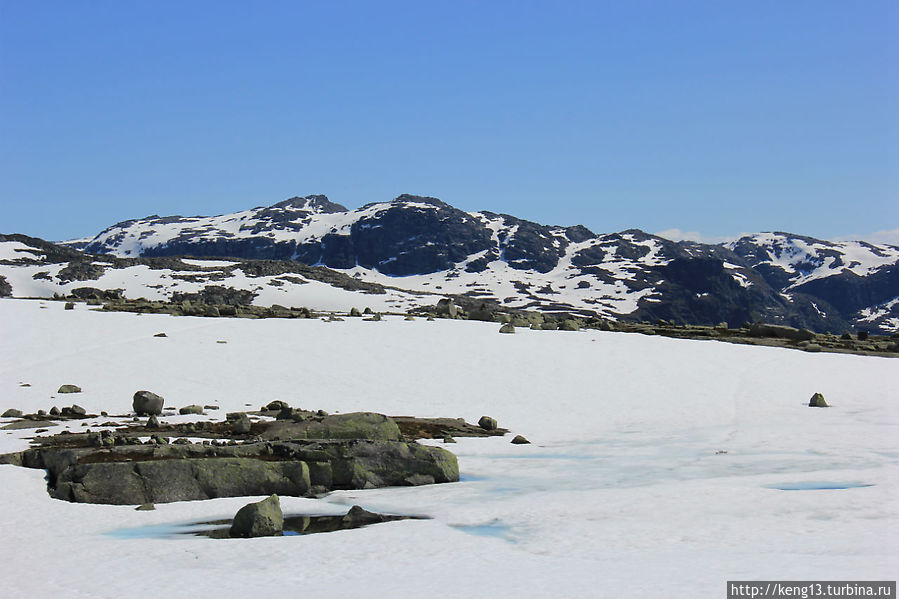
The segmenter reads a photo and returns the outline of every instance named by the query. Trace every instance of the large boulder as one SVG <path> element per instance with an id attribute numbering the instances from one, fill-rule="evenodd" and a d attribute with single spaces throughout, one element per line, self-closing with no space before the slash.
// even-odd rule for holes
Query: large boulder
<path id="1" fill-rule="evenodd" d="M 83 390 L 79 386 L 71 384 L 64 384 L 59 387 L 57 392 L 62 394 L 69 393 L 79 393 Z"/>
<path id="2" fill-rule="evenodd" d="M 309 496 L 337 489 L 357 489 L 459 481 L 458 462 L 453 454 L 441 448 L 397 441 L 337 440 L 245 443 L 231 446 L 205 446 L 197 444 L 144 445 L 115 445 L 111 447 L 40 447 L 17 453 L 16 464 L 47 470 L 48 491 L 52 497 L 75 502 L 134 505 L 254 495 Z"/>
<path id="3" fill-rule="evenodd" d="M 280 534 L 283 530 L 284 519 L 278 496 L 274 494 L 264 500 L 243 506 L 234 517 L 229 533 L 231 537 L 252 537 L 271 536 Z"/>
<path id="4" fill-rule="evenodd" d="M 141 390 L 134 393 L 132 406 L 137 415 L 160 415 L 163 409 L 164 399 L 160 396 L 147 390 Z"/>
<path id="5" fill-rule="evenodd" d="M 17 409 L 11 408 L 5 411 L 0 417 L 9 418 L 20 418 L 23 416 L 23 412 Z"/>

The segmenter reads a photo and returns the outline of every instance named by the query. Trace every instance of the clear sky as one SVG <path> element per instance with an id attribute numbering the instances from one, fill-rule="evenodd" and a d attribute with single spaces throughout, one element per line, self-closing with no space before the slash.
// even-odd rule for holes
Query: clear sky
<path id="1" fill-rule="evenodd" d="M 273 203 L 295 195 L 322 193 L 351 208 L 409 193 L 436 196 L 462 209 L 504 212 L 547 224 L 584 224 L 598 233 L 626 229 L 698 231 L 705 239 L 761 230 L 785 230 L 829 239 L 899 229 L 897 146 L 899 1 L 561 1 L 305 2 L 0 0 L 0 232 L 19 232 L 55 240 L 93 235 L 116 221 L 154 214 L 218 214 Z"/>

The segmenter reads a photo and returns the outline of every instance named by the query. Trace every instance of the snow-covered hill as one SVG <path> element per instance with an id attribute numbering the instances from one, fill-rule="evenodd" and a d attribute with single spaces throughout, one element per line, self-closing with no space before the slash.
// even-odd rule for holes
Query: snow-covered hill
<path id="1" fill-rule="evenodd" d="M 463 294 L 496 302 L 509 307 L 602 316 L 610 319 L 649 320 L 661 319 L 692 324 L 715 324 L 724 321 L 733 326 L 758 320 L 838 333 L 853 328 L 889 333 L 899 330 L 899 247 L 860 242 L 832 243 L 781 233 L 764 233 L 721 245 L 675 242 L 635 230 L 597 235 L 582 226 L 547 226 L 492 212 L 464 212 L 434 198 L 403 195 L 389 202 L 378 202 L 350 211 L 319 196 L 293 198 L 268 207 L 213 217 L 151 217 L 123 222 L 108 228 L 86 244 L 83 239 L 71 245 L 89 252 L 124 258 L 186 256 L 240 260 L 283 260 L 325 266 L 361 280 L 417 292 Z"/>
<path id="2" fill-rule="evenodd" d="M 361 321 L 207 319 L 90 311 L 84 304 L 64 312 L 62 303 L 0 299 L 0 410 L 15 408 L 28 412 L 76 403 L 93 413 L 127 414 L 134 390 L 153 389 L 173 408 L 195 403 L 221 406 L 207 416 L 165 416 L 163 422 L 217 419 L 279 399 L 296 406 L 339 412 L 373 410 L 395 415 L 462 417 L 473 422 L 486 413 L 511 430 L 511 435 L 442 445 L 459 456 L 461 483 L 336 492 L 319 499 L 281 497 L 286 514 L 341 514 L 353 503 L 379 512 L 428 515 L 433 519 L 380 524 L 366 528 L 305 536 L 223 540 L 174 534 L 188 524 L 230 517 L 253 497 L 161 504 L 153 511 L 135 511 L 133 506 L 73 504 L 49 498 L 42 471 L 0 465 L 0 583 L 4 597 L 296 597 L 384 597 L 400 593 L 449 597 L 722 597 L 727 580 L 895 580 L 898 525 L 899 361 L 595 331 L 572 333 L 522 330 L 514 335 L 498 335 L 496 324 L 447 320 L 409 322 L 389 316 L 379 323 Z M 21 450 L 35 430 L 0 430 L 0 452 Z M 101 431 L 112 416 L 51 427 Z M 806 407 L 813 392 L 823 392 L 831 409 Z M 62 396 L 55 392 L 62 383 L 79 384 L 83 393 Z M 510 445 L 512 434 L 523 434 L 532 445 Z"/>

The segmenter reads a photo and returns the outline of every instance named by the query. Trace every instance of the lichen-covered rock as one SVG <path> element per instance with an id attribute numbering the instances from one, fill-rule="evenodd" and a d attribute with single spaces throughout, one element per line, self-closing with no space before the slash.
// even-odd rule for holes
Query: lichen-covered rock
<path id="1" fill-rule="evenodd" d="M 815 393 L 810 399 L 808 406 L 811 407 L 830 407 L 825 400 L 824 396 L 820 393 Z"/>
<path id="2" fill-rule="evenodd" d="M 143 415 L 160 415 L 163 409 L 164 399 L 160 396 L 147 390 L 140 390 L 135 393 L 133 397 L 133 401 L 132 405 L 133 409 L 138 416 Z"/>
<path id="3" fill-rule="evenodd" d="M 62 394 L 71 393 L 79 393 L 83 391 L 79 386 L 71 384 L 64 384 L 59 387 L 57 392 Z"/>
<path id="4" fill-rule="evenodd" d="M 233 520 L 229 533 L 231 537 L 255 537 L 279 535 L 283 530 L 284 517 L 280 505 L 280 501 L 277 495 L 271 495 L 270 497 L 262 501 L 245 505 L 238 511 Z"/>
<path id="5" fill-rule="evenodd" d="M 232 426 L 232 431 L 236 434 L 246 434 L 250 432 L 252 426 L 251 422 L 246 414 L 241 414 L 237 419 L 233 421 Z"/>
<path id="6" fill-rule="evenodd" d="M 516 435 L 511 441 L 512 444 L 530 444 L 530 441 L 528 439 L 521 435 Z"/>
<path id="7" fill-rule="evenodd" d="M 179 414 L 183 415 L 194 414 L 203 414 L 203 407 L 199 405 L 193 404 L 179 409 Z"/>
<path id="8" fill-rule="evenodd" d="M 515 329 L 514 325 L 510 323 L 506 323 L 501 326 L 499 330 L 499 333 L 509 334 L 513 334 L 515 333 Z"/>

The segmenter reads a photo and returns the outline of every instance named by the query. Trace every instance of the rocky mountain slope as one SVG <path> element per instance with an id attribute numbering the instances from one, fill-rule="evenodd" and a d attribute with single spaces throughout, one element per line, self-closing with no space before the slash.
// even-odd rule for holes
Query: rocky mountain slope
<path id="1" fill-rule="evenodd" d="M 323 266 L 354 279 L 413 292 L 461 295 L 498 302 L 506 307 L 599 316 L 621 320 L 663 320 L 699 324 L 726 322 L 735 327 L 747 321 L 765 321 L 822 331 L 863 330 L 891 332 L 899 329 L 899 247 L 858 242 L 832 243 L 785 233 L 761 233 L 720 245 L 675 242 L 635 230 L 599 235 L 582 226 L 548 226 L 492 212 L 464 212 L 434 198 L 405 195 L 350 211 L 318 195 L 290 199 L 270 206 L 214 217 L 155 216 L 118 223 L 90 240 L 72 244 L 89 253 L 134 259 L 182 256 L 244 260 L 275 260 Z"/>

